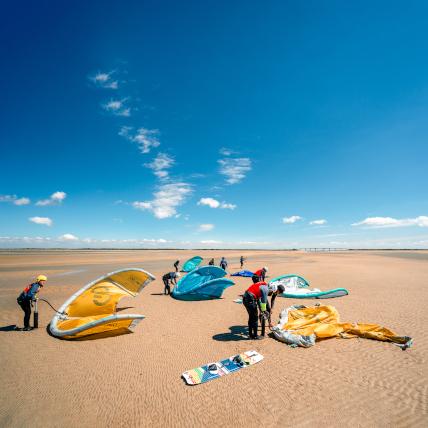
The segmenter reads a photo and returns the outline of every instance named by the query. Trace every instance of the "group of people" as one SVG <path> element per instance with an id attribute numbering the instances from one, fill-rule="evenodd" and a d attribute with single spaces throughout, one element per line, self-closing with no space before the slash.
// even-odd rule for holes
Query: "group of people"
<path id="1" fill-rule="evenodd" d="M 277 296 L 285 291 L 284 285 L 268 285 L 265 281 L 268 268 L 264 267 L 255 272 L 252 278 L 252 285 L 247 289 L 243 295 L 243 303 L 248 313 L 248 327 L 250 339 L 259 339 L 258 330 L 258 320 L 263 318 L 270 321 L 270 316 Z M 31 309 L 37 298 L 37 294 L 44 286 L 47 280 L 46 275 L 39 275 L 34 282 L 27 286 L 17 298 L 17 302 L 24 312 L 24 324 L 23 331 L 31 331 L 30 325 Z M 174 263 L 175 271 L 166 273 L 162 277 L 164 285 L 164 294 L 167 295 L 171 294 L 171 287 L 176 285 L 181 275 L 178 270 L 179 260 Z M 220 262 L 220 267 L 226 271 L 227 266 L 227 261 L 223 256 Z M 240 257 L 241 268 L 243 267 L 244 257 Z M 210 259 L 209 265 L 214 265 L 214 259 Z M 270 304 L 268 297 L 271 297 Z"/>

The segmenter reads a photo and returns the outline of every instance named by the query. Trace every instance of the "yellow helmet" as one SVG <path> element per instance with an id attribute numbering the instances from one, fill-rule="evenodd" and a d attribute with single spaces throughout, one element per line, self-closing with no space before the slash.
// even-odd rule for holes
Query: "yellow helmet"
<path id="1" fill-rule="evenodd" d="M 38 282 L 43 281 L 47 281 L 47 276 L 43 275 L 39 275 L 38 277 L 37 275 L 36 281 Z"/>

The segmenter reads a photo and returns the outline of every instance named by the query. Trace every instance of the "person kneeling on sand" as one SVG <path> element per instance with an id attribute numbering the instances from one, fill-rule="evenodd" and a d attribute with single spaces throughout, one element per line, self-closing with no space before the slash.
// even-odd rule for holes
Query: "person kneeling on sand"
<path id="1" fill-rule="evenodd" d="M 270 314 L 277 295 L 284 292 L 284 288 L 282 285 L 269 287 L 264 281 L 260 281 L 257 275 L 252 276 L 253 283 L 246 291 L 243 296 L 243 303 L 248 313 L 249 319 L 248 318 L 249 339 L 259 339 L 258 332 L 258 327 L 259 309 L 260 311 L 260 316 L 270 320 Z M 271 305 L 269 305 L 268 296 L 271 296 Z"/>
<path id="2" fill-rule="evenodd" d="M 214 258 L 213 258 L 209 261 L 208 265 L 213 266 L 215 263 Z"/>
<path id="3" fill-rule="evenodd" d="M 31 308 L 33 303 L 37 298 L 37 294 L 42 286 L 43 287 L 48 278 L 44 275 L 39 275 L 35 282 L 26 287 L 18 297 L 17 302 L 24 312 L 24 326 L 23 331 L 28 331 L 33 329 L 29 326 L 31 314 Z"/>
<path id="4" fill-rule="evenodd" d="M 175 285 L 177 284 L 177 280 L 180 276 L 180 272 L 170 272 L 166 274 L 162 276 L 162 278 L 164 285 L 164 294 L 166 295 L 171 294 L 171 287 L 170 289 L 171 284 Z"/>

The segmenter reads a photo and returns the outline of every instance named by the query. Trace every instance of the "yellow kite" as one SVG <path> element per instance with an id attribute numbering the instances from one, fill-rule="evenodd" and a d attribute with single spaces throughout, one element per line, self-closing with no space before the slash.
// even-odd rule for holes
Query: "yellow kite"
<path id="1" fill-rule="evenodd" d="M 144 315 L 132 314 L 117 314 L 116 307 L 120 299 L 124 297 L 134 297 L 156 277 L 141 269 L 132 268 L 115 271 L 99 278 L 83 287 L 67 300 L 61 307 L 53 318 L 50 324 L 50 331 L 55 336 L 65 338 L 73 338 L 125 328 L 131 330 L 143 319 Z"/>
<path id="2" fill-rule="evenodd" d="M 322 339 L 334 337 L 345 338 L 351 338 L 358 337 L 390 342 L 394 343 L 404 350 L 412 345 L 412 338 L 405 336 L 399 336 L 388 328 L 382 327 L 376 324 L 356 323 L 345 322 L 341 323 L 338 311 L 332 306 L 298 307 L 293 306 L 281 312 L 279 323 L 272 330 L 275 337 L 279 340 L 288 344 L 306 347 L 314 346 L 316 339 Z"/>

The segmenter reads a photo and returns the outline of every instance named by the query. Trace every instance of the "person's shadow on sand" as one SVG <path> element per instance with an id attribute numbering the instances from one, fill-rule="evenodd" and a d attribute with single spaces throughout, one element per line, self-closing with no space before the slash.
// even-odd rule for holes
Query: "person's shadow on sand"
<path id="1" fill-rule="evenodd" d="M 232 326 L 230 327 L 229 328 L 230 332 L 217 334 L 213 336 L 213 339 L 219 341 L 235 341 L 248 340 L 248 327 L 246 326 Z"/>
<path id="2" fill-rule="evenodd" d="M 15 325 L 11 325 L 0 327 L 0 332 L 4 332 L 17 331 L 18 329 L 18 327 L 14 324 Z"/>

